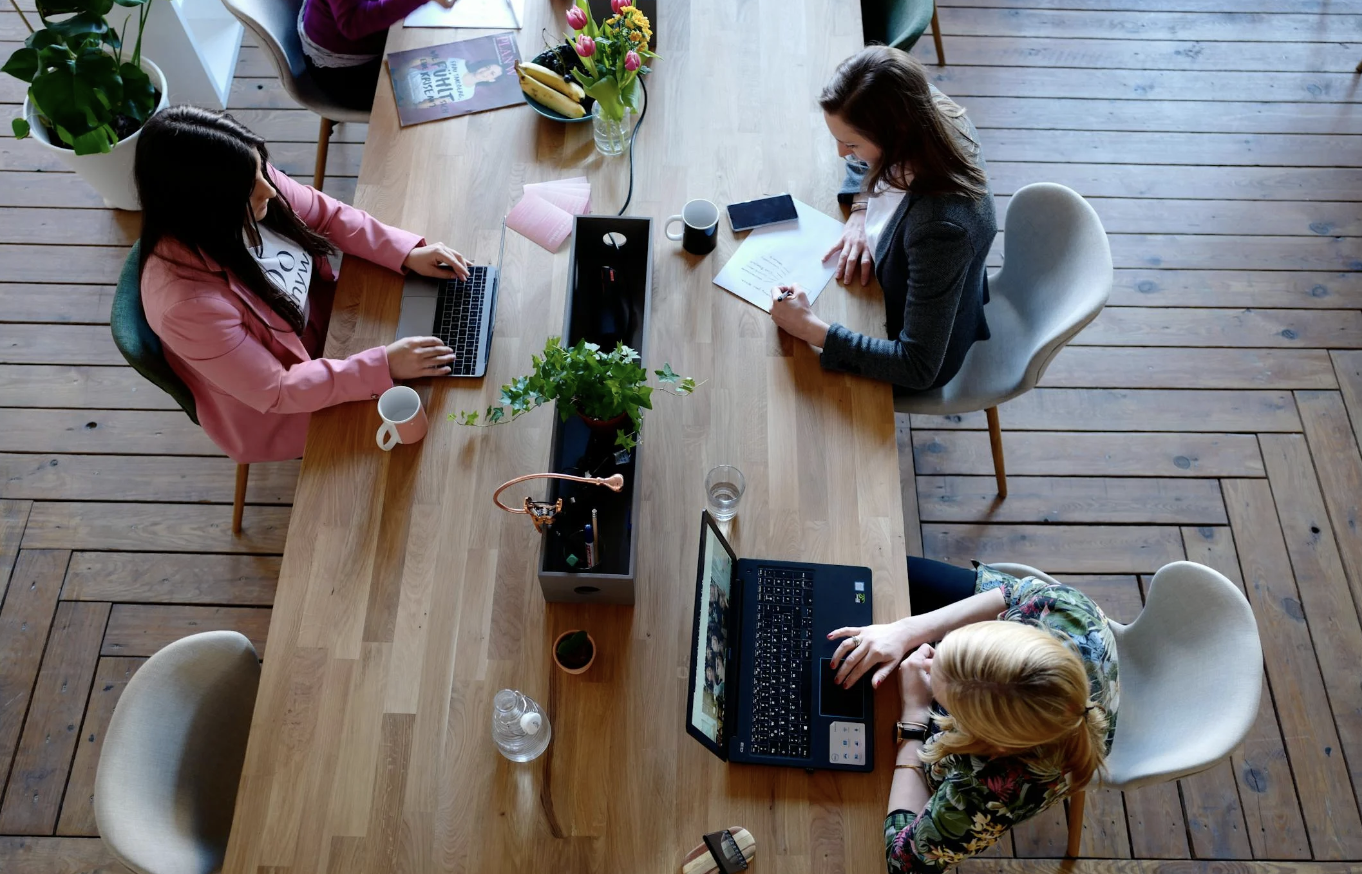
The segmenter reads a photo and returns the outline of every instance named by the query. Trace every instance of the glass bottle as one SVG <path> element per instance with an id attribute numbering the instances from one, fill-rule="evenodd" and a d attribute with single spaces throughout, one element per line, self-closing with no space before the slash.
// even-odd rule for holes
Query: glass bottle
<path id="1" fill-rule="evenodd" d="M 494 696 L 492 720 L 492 737 L 502 755 L 512 761 L 527 762 L 536 758 L 544 752 L 551 739 L 551 726 L 541 707 L 532 699 L 518 691 L 503 689 Z"/>

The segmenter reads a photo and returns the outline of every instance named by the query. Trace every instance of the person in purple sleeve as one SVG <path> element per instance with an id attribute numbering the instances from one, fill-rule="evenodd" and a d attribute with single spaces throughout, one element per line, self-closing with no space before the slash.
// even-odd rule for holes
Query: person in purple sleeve
<path id="1" fill-rule="evenodd" d="M 298 19 L 298 30 L 308 70 L 319 87 L 337 103 L 356 110 L 367 111 L 371 109 L 382 64 L 387 32 L 390 27 L 424 4 L 428 0 L 305 0 Z M 433 0 L 450 9 L 457 0 Z"/>

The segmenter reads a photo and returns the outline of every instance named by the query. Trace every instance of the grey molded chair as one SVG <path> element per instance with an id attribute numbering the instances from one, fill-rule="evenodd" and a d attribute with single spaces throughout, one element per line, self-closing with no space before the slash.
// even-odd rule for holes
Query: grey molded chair
<path id="1" fill-rule="evenodd" d="M 1256 621 L 1248 601 L 1237 586 L 1217 571 L 1194 562 L 1180 561 L 1165 565 L 1150 581 L 1143 612 L 1128 625 L 1109 620 L 1116 641 L 1120 690 L 1116 735 L 1099 780 L 1102 785 L 1118 789 L 1133 789 L 1200 773 L 1221 761 L 1243 742 L 1257 717 L 1263 680 L 1263 657 Z M 1070 796 L 1068 855 L 1075 858 L 1080 850 L 1085 792 Z M 1055 581 L 1046 574 L 1024 565 L 994 564 L 1006 573 Z"/>
<path id="2" fill-rule="evenodd" d="M 139 874 L 209 874 L 222 868 L 260 675 L 259 660 L 249 640 L 235 631 L 213 631 L 185 637 L 156 652 L 132 677 L 118 702 L 105 735 L 94 786 L 94 811 L 100 837 L 116 859 Z"/>
<path id="3" fill-rule="evenodd" d="M 930 25 L 934 41 L 938 66 L 945 66 L 944 52 L 937 12 L 934 0 L 861 0 L 863 33 L 866 43 L 882 43 L 909 52 Z"/>
<path id="4" fill-rule="evenodd" d="M 162 343 L 147 321 L 141 297 L 139 272 L 140 246 L 139 240 L 133 246 L 120 274 L 111 311 L 110 325 L 114 343 L 129 364 L 143 377 L 171 396 L 195 424 L 199 425 L 195 400 L 190 389 L 168 364 L 164 356 Z M 232 525 L 233 534 L 241 533 L 245 497 L 250 465 L 237 464 Z"/>
<path id="5" fill-rule="evenodd" d="M 1003 268 L 989 277 L 990 300 L 984 310 L 992 338 L 972 345 L 958 374 L 941 389 L 895 396 L 896 412 L 947 415 L 986 411 L 999 496 L 1007 497 L 1006 475 L 997 406 L 1034 388 L 1057 353 L 1101 312 L 1108 298 L 1114 277 L 1109 244 L 1103 225 L 1092 207 L 1071 189 L 1054 183 L 1035 183 L 1014 193 L 1006 213 Z"/>
<path id="6" fill-rule="evenodd" d="M 225 7 L 254 34 L 270 57 L 286 91 L 299 104 L 321 116 L 313 186 L 319 190 L 323 187 L 330 138 L 336 122 L 368 123 L 371 113 L 345 107 L 334 102 L 314 83 L 307 69 L 300 39 L 297 32 L 297 20 L 304 0 L 223 0 Z"/>

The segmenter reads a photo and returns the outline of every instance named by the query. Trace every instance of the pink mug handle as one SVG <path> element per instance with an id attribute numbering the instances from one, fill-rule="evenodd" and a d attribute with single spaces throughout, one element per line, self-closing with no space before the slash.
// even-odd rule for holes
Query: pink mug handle
<path id="1" fill-rule="evenodd" d="M 378 430 L 376 436 L 376 441 L 379 448 L 386 452 L 390 450 L 401 443 L 396 427 L 391 423 L 385 421 Z"/>

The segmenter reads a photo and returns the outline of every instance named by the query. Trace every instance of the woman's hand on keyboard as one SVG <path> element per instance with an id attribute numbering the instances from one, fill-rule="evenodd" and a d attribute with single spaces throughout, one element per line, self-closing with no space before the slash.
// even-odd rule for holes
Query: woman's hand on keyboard
<path id="1" fill-rule="evenodd" d="M 454 278 L 465 279 L 469 276 L 469 262 L 459 253 L 442 243 L 431 245 L 417 247 L 410 252 L 404 261 L 404 267 L 421 275 L 436 278 Z"/>
<path id="2" fill-rule="evenodd" d="M 875 670 L 871 683 L 876 688 L 894 671 L 909 652 L 927 642 L 930 632 L 917 617 L 909 616 L 896 622 L 859 627 L 844 627 L 829 633 L 829 640 L 843 639 L 835 651 L 831 660 L 831 667 L 837 670 L 834 681 L 848 689 L 871 670 Z"/>
<path id="3" fill-rule="evenodd" d="M 387 346 L 387 355 L 391 377 L 395 380 L 402 380 L 445 375 L 450 372 L 450 364 L 456 357 L 453 351 L 437 337 L 405 337 Z"/>

